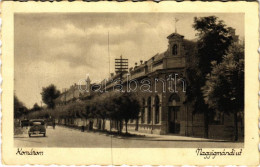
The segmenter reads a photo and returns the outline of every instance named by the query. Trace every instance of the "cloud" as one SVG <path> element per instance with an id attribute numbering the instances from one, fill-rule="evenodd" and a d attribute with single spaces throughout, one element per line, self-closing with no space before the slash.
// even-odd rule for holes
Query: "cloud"
<path id="1" fill-rule="evenodd" d="M 87 34 L 81 29 L 76 27 L 70 23 L 66 24 L 64 27 L 60 28 L 62 27 L 54 27 L 49 29 L 49 31 L 46 31 L 46 35 L 50 38 L 64 38 L 64 37 L 69 35 L 70 36 L 84 36 Z"/>
<path id="2" fill-rule="evenodd" d="M 177 25 L 178 33 L 183 34 L 187 40 L 195 38 L 195 32 L 192 27 L 193 19 L 194 16 L 205 16 L 213 14 L 203 14 L 147 13 L 73 13 L 61 14 L 55 13 L 49 14 L 15 14 L 14 23 L 14 52 L 15 56 L 14 60 L 15 68 L 15 89 L 18 96 L 23 101 L 29 106 L 41 101 L 40 92 L 42 87 L 53 83 L 60 89 L 68 87 L 72 84 L 83 78 L 89 73 L 91 80 L 96 81 L 104 79 L 108 76 L 109 61 L 108 56 L 108 33 L 109 31 L 110 54 L 110 71 L 114 72 L 114 59 L 119 57 L 122 54 L 124 58 L 129 58 L 129 67 L 134 66 L 134 63 L 142 60 L 146 61 L 157 53 L 165 51 L 168 45 L 167 36 L 174 31 L 174 26 L 173 19 L 177 16 L 180 20 Z M 244 31 L 243 24 L 244 24 L 242 14 L 216 14 L 230 26 L 236 28 L 238 34 L 243 36 Z"/>

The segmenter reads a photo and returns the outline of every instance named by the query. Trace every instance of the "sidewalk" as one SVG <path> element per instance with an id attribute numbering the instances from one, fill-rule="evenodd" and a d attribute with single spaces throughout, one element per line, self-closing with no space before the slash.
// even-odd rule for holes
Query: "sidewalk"
<path id="1" fill-rule="evenodd" d="M 130 139 L 142 140 L 157 141 L 182 141 L 199 142 L 232 142 L 232 141 L 217 139 L 211 139 L 195 137 L 182 136 L 178 135 L 171 134 L 163 135 L 146 133 L 135 131 L 128 131 L 128 133 L 134 135 L 138 135 L 136 136 L 127 137 L 129 136 L 112 135 L 114 134 L 109 135 L 104 133 L 104 132 L 101 131 L 97 133 L 100 133 L 107 136 L 115 137 L 121 139 L 132 138 Z M 117 130 L 116 129 L 112 129 L 112 132 L 117 132 Z M 95 131 L 84 131 L 90 133 Z M 122 133 L 125 133 L 125 131 L 123 128 Z"/>
<path id="2" fill-rule="evenodd" d="M 129 136 L 131 137 L 119 135 L 107 134 L 105 132 L 99 131 L 86 131 L 82 133 L 99 133 L 103 135 L 108 136 L 114 137 L 120 139 L 131 139 L 138 140 L 157 141 L 174 141 L 193 142 L 233 142 L 231 141 L 215 139 L 210 139 L 194 137 L 183 136 L 170 134 L 166 135 L 162 135 L 145 133 L 140 132 L 136 131 L 128 131 L 129 134 L 135 135 L 137 136 Z M 117 132 L 117 130 L 113 129 L 112 128 L 112 132 Z M 125 133 L 125 130 L 123 130 L 122 133 Z M 63 127 L 67 128 L 71 128 L 65 126 Z M 72 128 L 71 129 L 77 130 L 76 129 Z M 81 129 L 77 129 L 78 130 L 80 130 Z"/>
<path id="3" fill-rule="evenodd" d="M 15 127 L 14 130 L 14 138 L 22 138 L 28 136 L 28 132 L 29 128 L 23 127 L 24 128 L 19 127 Z"/>
<path id="4" fill-rule="evenodd" d="M 145 135 L 143 136 L 153 139 L 151 140 L 162 141 L 191 141 L 196 142 L 194 141 L 199 142 L 197 141 L 204 142 L 229 142 L 225 140 L 214 139 L 210 139 L 194 137 L 182 136 L 176 135 L 170 134 L 172 135 L 162 135 L 154 134 L 144 133 L 136 131 L 130 131 L 127 133 L 139 135 Z M 124 133 L 126 132 L 124 131 L 123 131 Z"/>

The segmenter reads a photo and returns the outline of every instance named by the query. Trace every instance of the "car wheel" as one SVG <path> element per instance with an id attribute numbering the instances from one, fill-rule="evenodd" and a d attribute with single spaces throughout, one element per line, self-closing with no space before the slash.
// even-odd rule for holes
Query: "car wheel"
<path id="1" fill-rule="evenodd" d="M 46 133 L 44 133 L 43 136 L 46 137 Z"/>
<path id="2" fill-rule="evenodd" d="M 29 137 L 31 137 L 31 134 L 29 134 Z"/>

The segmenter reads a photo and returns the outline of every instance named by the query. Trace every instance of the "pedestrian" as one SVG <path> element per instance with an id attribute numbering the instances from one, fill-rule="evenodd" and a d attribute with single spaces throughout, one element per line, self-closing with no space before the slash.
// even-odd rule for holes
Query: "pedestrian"
<path id="1" fill-rule="evenodd" d="M 81 127 L 81 131 L 84 132 L 85 128 L 83 124 Z"/>

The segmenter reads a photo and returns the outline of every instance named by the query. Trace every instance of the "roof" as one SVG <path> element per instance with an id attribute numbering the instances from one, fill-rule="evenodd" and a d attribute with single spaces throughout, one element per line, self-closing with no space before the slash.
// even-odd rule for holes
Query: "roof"
<path id="1" fill-rule="evenodd" d="M 86 96 L 90 94 L 91 93 L 84 91 L 87 90 L 87 86 L 85 85 L 81 85 L 75 84 L 73 85 L 64 92 L 62 93 L 61 94 L 58 98 L 55 99 L 55 103 L 58 103 L 71 100 L 75 98 L 79 98 L 81 96 Z"/>
<path id="2" fill-rule="evenodd" d="M 165 52 L 158 54 L 157 53 L 154 57 L 154 62 L 156 62 L 162 59 L 163 59 L 164 56 L 166 51 Z"/>
<path id="3" fill-rule="evenodd" d="M 173 37 L 177 37 L 184 38 L 184 36 L 177 33 L 173 33 L 171 34 L 167 37 L 168 39 Z"/>
<path id="4" fill-rule="evenodd" d="M 148 65 L 153 64 L 151 63 L 156 62 L 162 60 L 166 52 L 166 51 L 162 53 L 158 53 L 149 59 L 147 62 Z"/>
<path id="5" fill-rule="evenodd" d="M 140 69 L 146 66 L 143 62 L 141 65 L 140 63 L 140 65 L 135 67 L 134 69 L 133 67 L 133 71 Z"/>

